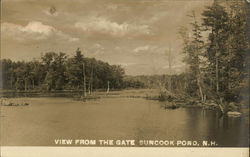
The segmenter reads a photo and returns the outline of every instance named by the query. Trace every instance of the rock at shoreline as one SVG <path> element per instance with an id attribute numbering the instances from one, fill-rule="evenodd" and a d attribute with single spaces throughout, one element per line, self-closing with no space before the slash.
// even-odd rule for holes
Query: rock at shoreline
<path id="1" fill-rule="evenodd" d="M 227 115 L 230 117 L 237 117 L 241 116 L 241 113 L 239 112 L 234 111 L 230 111 L 226 113 L 228 114 Z"/>
<path id="2" fill-rule="evenodd" d="M 176 109 L 180 107 L 180 106 L 177 105 L 173 103 L 174 104 L 167 105 L 166 103 L 164 107 L 166 109 Z"/>
<path id="3" fill-rule="evenodd" d="M 6 106 L 26 106 L 30 104 L 26 102 L 25 102 L 22 100 L 14 99 L 10 99 L 4 98 L 2 99 L 1 100 L 1 105 Z"/>

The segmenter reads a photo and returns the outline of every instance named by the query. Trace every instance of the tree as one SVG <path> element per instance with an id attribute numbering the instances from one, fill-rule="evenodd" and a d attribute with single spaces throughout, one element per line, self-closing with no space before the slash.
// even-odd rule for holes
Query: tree
<path id="1" fill-rule="evenodd" d="M 249 42 L 247 32 L 247 11 L 245 1 L 241 0 L 236 0 L 234 1 L 230 1 L 229 5 L 228 3 L 229 21 L 228 25 L 229 27 L 229 33 L 227 43 L 227 66 L 227 84 L 225 84 L 226 88 L 225 87 L 226 94 L 225 96 L 228 101 L 234 101 L 239 98 L 240 93 L 243 89 L 247 87 L 247 85 L 243 85 L 242 82 L 248 78 L 248 69 L 247 65 L 249 58 Z"/>
<path id="2" fill-rule="evenodd" d="M 172 72 L 172 68 L 173 56 L 171 50 L 171 46 L 169 43 L 169 47 L 167 53 L 166 51 L 166 55 L 168 59 L 168 63 L 169 67 L 168 70 L 169 68 L 169 72 L 168 75 L 169 73 L 168 82 L 168 90 L 171 91 L 172 89 L 172 77 L 171 79 Z"/>
<path id="3" fill-rule="evenodd" d="M 87 69 L 89 69 L 87 66 L 89 61 L 86 59 L 84 57 L 80 49 L 81 48 L 78 48 L 74 57 L 69 60 L 68 59 L 66 74 L 67 75 L 70 88 L 74 88 L 81 89 L 82 87 L 83 91 L 83 96 L 86 97 L 86 89 L 87 83 L 86 85 L 87 77 Z"/>
<path id="4" fill-rule="evenodd" d="M 215 81 L 215 89 L 218 95 L 229 101 L 235 101 L 239 92 L 236 92 L 235 89 L 239 89 L 239 85 L 240 85 L 246 73 L 245 68 L 246 63 L 244 59 L 247 55 L 248 43 L 246 31 L 246 22 L 247 18 L 245 6 L 245 2 L 241 0 L 237 0 L 235 1 L 231 1 L 223 5 L 227 6 L 227 10 L 215 1 L 212 6 L 208 7 L 203 13 L 203 25 L 209 33 L 206 54 L 210 64 L 210 73 Z"/>
<path id="5" fill-rule="evenodd" d="M 208 40 L 209 40 L 207 52 L 206 54 L 210 64 L 210 76 L 213 77 L 215 73 L 215 78 L 212 80 L 215 80 L 215 88 L 217 95 L 221 90 L 222 92 L 223 84 L 222 86 L 223 78 L 223 73 L 219 70 L 224 68 L 223 65 L 223 58 L 225 57 L 226 53 L 226 49 L 225 44 L 226 46 L 226 40 L 228 36 L 227 31 L 228 33 L 228 15 L 224 7 L 220 6 L 216 0 L 212 5 L 212 6 L 207 7 L 207 8 L 202 14 L 204 18 L 203 19 L 203 25 L 206 29 L 205 30 L 209 32 L 209 35 Z"/>
<path id="6" fill-rule="evenodd" d="M 205 68 L 205 64 L 202 62 L 206 62 L 206 60 L 204 56 L 204 42 L 202 39 L 202 29 L 200 25 L 198 23 L 194 12 L 193 11 L 191 17 L 193 21 L 191 24 L 192 28 L 192 35 L 190 36 L 188 35 L 188 31 L 187 29 L 182 27 L 179 32 L 183 39 L 184 47 L 183 46 L 183 51 L 186 55 L 185 59 L 184 60 L 189 66 L 189 73 L 190 71 L 189 78 L 189 82 L 193 91 L 191 92 L 195 92 L 198 91 L 201 102 L 205 100 L 205 98 L 203 90 L 203 81 L 202 72 L 201 68 Z"/>
<path id="7" fill-rule="evenodd" d="M 44 67 L 45 75 L 43 83 L 43 85 L 47 88 L 45 89 L 49 91 L 54 88 L 55 83 L 54 76 L 55 73 L 54 73 L 56 69 L 55 67 L 55 63 L 54 62 L 57 55 L 55 52 L 50 52 L 46 53 L 46 54 L 42 56 L 42 63 Z"/>
<path id="8" fill-rule="evenodd" d="M 66 67 L 66 63 L 67 57 L 65 53 L 60 52 L 59 54 L 55 56 L 55 60 L 54 62 L 55 66 L 55 70 L 56 70 L 54 75 L 55 79 L 55 89 L 60 90 L 64 89 L 64 88 L 66 81 L 66 77 L 65 73 Z"/>

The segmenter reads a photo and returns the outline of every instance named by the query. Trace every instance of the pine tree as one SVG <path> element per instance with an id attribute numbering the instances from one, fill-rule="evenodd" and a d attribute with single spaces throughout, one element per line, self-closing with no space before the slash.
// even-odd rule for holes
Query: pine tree
<path id="1" fill-rule="evenodd" d="M 225 77 L 226 76 L 224 72 L 225 70 L 225 62 L 224 60 L 226 55 L 226 41 L 228 37 L 228 33 L 227 35 L 228 29 L 228 15 L 224 7 L 220 6 L 216 1 L 212 4 L 212 6 L 207 7 L 207 8 L 202 14 L 204 18 L 203 19 L 203 26 L 205 27 L 205 31 L 209 32 L 208 40 L 206 52 L 206 57 L 209 61 L 209 65 L 210 77 L 212 77 L 212 83 L 215 87 L 214 88 L 216 92 L 219 96 L 220 92 L 222 92 L 224 87 L 223 84 Z"/>

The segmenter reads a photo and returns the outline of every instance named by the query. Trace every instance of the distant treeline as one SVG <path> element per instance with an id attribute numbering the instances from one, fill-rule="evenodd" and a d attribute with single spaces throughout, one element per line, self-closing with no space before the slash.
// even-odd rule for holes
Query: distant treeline
<path id="1" fill-rule="evenodd" d="M 129 76 L 125 75 L 124 69 L 118 65 L 110 65 L 102 61 L 91 58 L 84 57 L 81 51 L 78 49 L 73 57 L 69 57 L 64 53 L 49 52 L 42 55 L 41 59 L 30 61 L 12 61 L 9 59 L 5 59 L 1 60 L 2 80 L 2 88 L 4 89 L 20 91 L 27 91 L 34 90 L 38 91 L 43 90 L 43 91 L 60 90 L 84 90 L 84 84 L 87 92 L 97 89 L 106 89 L 109 87 L 111 89 L 126 89 L 133 88 L 137 89 L 142 88 L 160 88 L 164 87 L 169 89 L 169 79 L 171 79 L 171 85 L 173 90 L 182 88 L 188 82 L 184 81 L 184 74 L 178 75 L 153 75 Z"/>
<path id="2" fill-rule="evenodd" d="M 24 61 L 12 61 L 9 59 L 1 59 L 2 81 L 2 89 L 21 91 L 27 91 L 34 90 L 38 91 L 43 90 L 43 91 L 60 90 L 84 90 L 84 83 L 85 85 L 86 91 L 91 91 L 97 89 L 106 89 L 108 88 L 117 90 L 122 89 L 128 89 L 132 88 L 134 89 L 145 88 L 154 89 L 165 88 L 171 90 L 172 92 L 181 90 L 188 85 L 186 78 L 186 74 L 174 75 L 151 75 L 129 76 L 125 75 L 124 69 L 118 65 L 110 65 L 102 61 L 91 58 L 85 58 L 79 49 L 78 49 L 73 57 L 69 57 L 64 53 L 49 52 L 42 55 L 41 59 L 26 62 Z"/>
<path id="3" fill-rule="evenodd" d="M 175 75 L 164 75 L 166 74 L 158 75 L 148 75 L 130 76 L 125 76 L 123 80 L 124 80 L 124 86 L 127 88 L 143 88 L 156 89 L 165 88 L 172 92 L 177 91 L 183 90 L 183 87 L 187 86 L 187 82 L 188 83 L 186 80 L 187 74 L 181 73 L 183 74 Z"/>
<path id="4" fill-rule="evenodd" d="M 30 62 L 19 61 L 15 62 L 8 59 L 1 60 L 2 80 L 2 89 L 21 90 L 44 90 L 48 91 L 55 90 L 83 90 L 85 85 L 86 90 L 92 91 L 94 89 L 102 89 L 111 88 L 119 89 L 123 87 L 123 83 L 124 69 L 117 65 L 110 65 L 102 61 L 97 60 L 93 58 L 85 58 L 78 48 L 74 57 L 68 57 L 65 53 L 61 53 L 50 52 L 46 53 L 38 60 L 28 61 Z"/>

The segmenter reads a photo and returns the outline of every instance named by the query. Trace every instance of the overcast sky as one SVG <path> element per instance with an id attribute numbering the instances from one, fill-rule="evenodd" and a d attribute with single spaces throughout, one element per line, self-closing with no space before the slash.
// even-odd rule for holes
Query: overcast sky
<path id="1" fill-rule="evenodd" d="M 111 64 L 119 64 L 125 68 L 126 74 L 130 75 L 153 74 L 168 74 L 168 64 L 167 51 L 170 46 L 173 54 L 172 63 L 173 71 L 177 73 L 181 72 L 185 69 L 185 65 L 182 61 L 181 46 L 181 40 L 178 34 L 178 28 L 181 26 L 188 26 L 190 22 L 187 16 L 194 10 L 198 16 L 201 13 L 204 7 L 211 4 L 212 0 L 2 0 L 2 7 L 1 36 L 1 57 L 16 60 L 30 60 L 41 57 L 41 53 L 53 51 L 56 52 L 63 52 L 72 56 L 78 47 L 82 50 L 83 54 L 87 57 L 93 57 L 102 60 Z"/>

